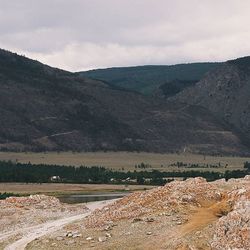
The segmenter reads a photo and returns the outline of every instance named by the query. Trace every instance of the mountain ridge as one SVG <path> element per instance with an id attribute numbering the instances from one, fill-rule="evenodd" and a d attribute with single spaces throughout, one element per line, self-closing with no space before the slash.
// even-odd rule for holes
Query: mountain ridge
<path id="1" fill-rule="evenodd" d="M 196 153 L 215 154 L 245 155 L 249 153 L 236 134 L 229 128 L 225 122 L 220 120 L 204 107 L 156 98 L 129 91 L 115 88 L 101 81 L 86 78 L 73 73 L 56 69 L 13 53 L 0 50 L 0 117 L 0 150 L 5 151 L 110 151 L 138 151 L 167 153 L 188 151 Z"/>
<path id="2" fill-rule="evenodd" d="M 97 69 L 84 72 L 79 72 L 78 74 L 94 79 L 105 81 L 110 84 L 120 87 L 131 90 L 136 91 L 143 94 L 150 95 L 160 86 L 170 81 L 177 80 L 199 80 L 209 71 L 221 64 L 215 62 L 213 63 L 190 63 L 171 65 L 147 65 L 143 66 L 121 67 L 115 67 L 103 69 Z"/>

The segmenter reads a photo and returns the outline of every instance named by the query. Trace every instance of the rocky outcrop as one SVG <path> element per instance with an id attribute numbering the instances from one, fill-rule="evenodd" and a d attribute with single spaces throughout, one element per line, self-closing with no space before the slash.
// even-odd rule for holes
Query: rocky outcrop
<path id="1" fill-rule="evenodd" d="M 227 249 L 250 249 L 250 187 L 246 187 L 248 188 L 243 188 L 235 190 L 229 194 L 229 202 L 234 203 L 232 211 L 225 216 L 219 219 L 217 223 L 216 222 L 214 237 L 212 243 L 213 250 L 214 249 L 222 250 Z"/>
<path id="2" fill-rule="evenodd" d="M 104 230 L 111 230 L 116 223 L 120 223 L 128 220 L 137 227 L 149 229 L 149 225 L 157 234 L 162 234 L 155 244 L 161 247 L 165 244 L 166 249 L 204 249 L 225 250 L 238 249 L 245 250 L 250 249 L 250 176 L 241 179 L 221 180 L 208 183 L 204 178 L 192 178 L 185 181 L 174 181 L 162 187 L 143 192 L 137 192 L 125 197 L 110 205 L 105 207 L 101 210 L 97 210 L 85 220 L 88 228 L 94 228 Z M 156 225 L 162 223 L 161 229 L 172 233 L 165 235 L 156 229 Z M 165 219 L 168 222 L 163 227 Z"/>
<path id="3" fill-rule="evenodd" d="M 207 108 L 220 119 L 224 120 L 232 129 L 239 133 L 246 144 L 250 146 L 250 135 L 249 137 L 250 126 L 250 57 L 246 57 L 224 63 L 216 69 L 210 72 L 193 87 L 186 89 L 175 97 L 174 99 L 184 103 L 202 106 Z"/>

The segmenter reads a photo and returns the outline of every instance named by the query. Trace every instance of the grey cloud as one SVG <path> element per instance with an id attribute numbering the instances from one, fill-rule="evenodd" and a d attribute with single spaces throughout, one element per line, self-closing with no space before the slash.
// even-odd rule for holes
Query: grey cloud
<path id="1" fill-rule="evenodd" d="M 100 67 L 123 66 L 142 64 L 165 64 L 196 61 L 218 61 L 250 54 L 249 36 L 248 25 L 250 21 L 249 11 L 250 7 L 250 1 L 226 0 L 188 0 L 99 0 L 45 0 L 41 1 L 27 0 L 14 0 L 10 1 L 0 0 L 0 46 L 26 55 L 51 65 L 64 68 L 73 71 Z"/>

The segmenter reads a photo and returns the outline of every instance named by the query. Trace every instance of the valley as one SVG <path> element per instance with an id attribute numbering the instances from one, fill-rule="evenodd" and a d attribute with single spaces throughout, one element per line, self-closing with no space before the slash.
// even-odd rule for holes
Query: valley
<path id="1" fill-rule="evenodd" d="M 0 203 L 0 248 L 5 250 L 20 249 L 152 249 L 189 250 L 193 249 L 222 250 L 221 246 L 249 248 L 249 135 L 248 103 L 249 85 L 249 58 L 219 64 L 197 65 L 188 65 L 188 67 L 202 67 L 192 76 L 186 77 L 185 69 L 182 79 L 167 78 L 164 82 L 156 84 L 151 81 L 148 86 L 130 88 L 131 81 L 119 82 L 119 76 L 112 83 L 101 80 L 86 78 L 82 74 L 69 72 L 51 67 L 7 51 L 0 50 L 0 114 L 3 118 L 0 122 L 0 159 L 1 175 L 0 192 L 2 199 Z M 98 201 L 91 203 L 81 203 L 90 199 L 94 200 L 111 199 L 107 201 Z M 166 69 L 174 72 L 178 66 Z M 119 69 L 118 74 L 123 74 L 123 70 Z M 206 72 L 210 66 L 214 68 Z M 215 87 L 219 92 L 214 93 Z"/>
<path id="2" fill-rule="evenodd" d="M 68 195 L 73 194 L 71 195 L 84 194 L 96 194 L 105 192 L 106 193 L 123 192 L 144 190 L 149 189 L 156 186 L 142 185 L 126 185 L 104 184 L 79 184 L 57 183 L 41 183 L 43 184 L 37 183 L 0 183 L 0 193 L 11 193 L 19 195 L 24 196 L 35 194 L 43 194 L 51 196 L 57 196 Z"/>
<path id="3" fill-rule="evenodd" d="M 129 1 L 106 0 L 40 1 L 0 0 L 1 5 L 0 12 L 0 250 L 250 250 L 250 46 L 249 42 L 250 1 L 199 1 L 143 0 Z"/>

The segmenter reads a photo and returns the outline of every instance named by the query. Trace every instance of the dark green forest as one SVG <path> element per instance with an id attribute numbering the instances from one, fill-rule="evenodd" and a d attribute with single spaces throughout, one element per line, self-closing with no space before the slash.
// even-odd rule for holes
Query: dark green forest
<path id="1" fill-rule="evenodd" d="M 199 81 L 207 72 L 219 66 L 219 63 L 188 63 L 190 64 L 166 65 L 156 65 L 129 67 L 122 67 L 102 69 L 92 70 L 79 73 L 82 75 L 87 77 L 104 81 L 113 86 L 120 87 L 125 89 L 134 91 L 139 92 L 143 94 L 149 95 L 153 93 L 158 87 L 164 84 L 166 89 L 167 83 L 178 79 L 179 81 L 186 81 L 186 83 Z M 183 84 L 184 82 L 182 84 L 178 84 L 178 89 L 183 89 L 186 87 L 190 86 L 190 84 Z M 170 84 L 168 88 L 171 88 Z M 175 85 L 173 89 L 174 92 Z"/>
<path id="2" fill-rule="evenodd" d="M 244 167 L 246 169 L 248 169 L 246 170 L 250 172 L 250 162 L 245 162 Z"/>
<path id="3" fill-rule="evenodd" d="M 85 183 L 106 184 L 112 183 L 121 184 L 128 183 L 139 184 L 162 185 L 173 180 L 176 177 L 180 177 L 184 179 L 191 177 L 203 177 L 208 181 L 212 181 L 217 179 L 224 178 L 227 180 L 230 178 L 241 178 L 250 173 L 249 167 L 242 170 L 226 171 L 225 173 L 221 173 L 210 171 L 186 171 L 180 172 L 176 171 L 170 172 L 161 172 L 156 170 L 148 171 L 130 171 L 126 172 L 118 171 L 114 171 L 101 167 L 96 166 L 90 167 L 83 166 L 79 167 L 69 166 L 47 165 L 43 164 L 38 165 L 17 163 L 2 161 L 0 161 L 0 182 L 14 182 L 37 183 L 46 183 L 51 182 L 51 176 L 58 176 L 61 178 L 57 182 L 70 183 Z M 244 164 L 248 166 L 248 162 Z"/>
<path id="4" fill-rule="evenodd" d="M 184 89 L 192 86 L 200 80 L 179 80 L 175 79 L 177 80 L 169 81 L 165 83 L 159 87 L 161 90 L 164 96 L 165 97 L 167 98 L 175 95 L 182 91 Z"/>

